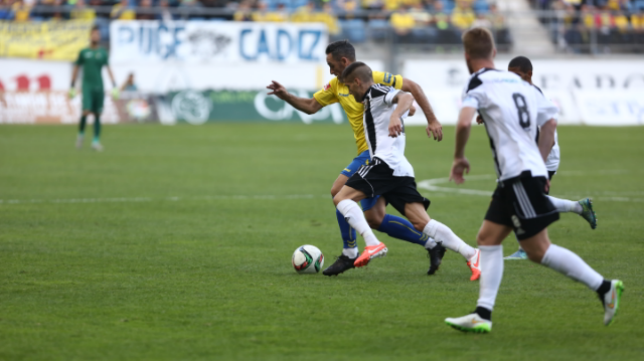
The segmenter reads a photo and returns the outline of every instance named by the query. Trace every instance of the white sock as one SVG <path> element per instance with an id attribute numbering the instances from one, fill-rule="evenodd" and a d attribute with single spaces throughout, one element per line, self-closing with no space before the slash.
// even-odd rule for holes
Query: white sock
<path id="1" fill-rule="evenodd" d="M 567 249 L 553 244 L 551 244 L 540 263 L 563 274 L 575 280 L 584 284 L 592 290 L 595 291 L 599 288 L 603 281 L 603 277 L 582 260 L 578 255 Z"/>
<path id="2" fill-rule="evenodd" d="M 347 221 L 364 239 L 367 246 L 372 246 L 377 245 L 380 243 L 369 226 L 365 218 L 362 210 L 357 203 L 351 200 L 342 200 L 337 206 L 337 210 L 344 216 Z"/>
<path id="3" fill-rule="evenodd" d="M 425 248 L 430 250 L 437 246 L 437 242 L 432 238 L 430 236 L 424 246 Z"/>
<path id="4" fill-rule="evenodd" d="M 562 213 L 569 212 L 573 212 L 578 214 L 582 214 L 583 208 L 579 202 L 563 199 L 558 198 L 550 196 L 547 196 L 552 203 L 554 205 L 558 212 Z"/>
<path id="5" fill-rule="evenodd" d="M 437 242 L 442 244 L 446 248 L 459 253 L 467 260 L 474 256 L 476 250 L 462 240 L 447 226 L 433 219 L 424 227 L 423 233 L 434 239 Z"/>
<path id="6" fill-rule="evenodd" d="M 358 254 L 358 248 L 356 247 L 352 247 L 354 248 L 345 248 L 343 249 L 342 254 L 350 258 L 350 259 L 354 259 L 357 258 Z"/>
<path id="7" fill-rule="evenodd" d="M 487 308 L 485 309 L 493 310 L 496 298 L 502 279 L 504 267 L 503 254 L 503 249 L 501 245 L 495 246 L 479 246 L 480 256 L 480 260 L 481 273 L 479 282 L 480 284 L 480 289 L 479 298 L 477 302 L 477 306 Z"/>

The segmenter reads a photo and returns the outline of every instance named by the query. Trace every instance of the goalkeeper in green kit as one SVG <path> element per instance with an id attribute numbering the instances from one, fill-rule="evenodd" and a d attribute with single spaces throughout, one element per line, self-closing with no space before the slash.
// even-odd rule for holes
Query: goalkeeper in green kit
<path id="1" fill-rule="evenodd" d="M 89 114 L 94 114 L 94 137 L 91 148 L 101 152 L 103 148 L 100 142 L 100 133 L 101 129 L 100 116 L 103 110 L 104 96 L 104 88 L 102 78 L 102 67 L 105 66 L 113 86 L 112 94 L 113 98 L 118 98 L 118 89 L 112 72 L 108 64 L 108 55 L 106 50 L 98 45 L 101 38 L 99 29 L 96 26 L 91 29 L 90 38 L 91 42 L 90 47 L 81 50 L 74 66 L 69 95 L 71 99 L 76 95 L 75 84 L 80 67 L 83 67 L 82 84 L 82 114 L 80 120 L 79 132 L 76 144 L 77 148 L 81 148 L 83 144 L 86 119 Z"/>

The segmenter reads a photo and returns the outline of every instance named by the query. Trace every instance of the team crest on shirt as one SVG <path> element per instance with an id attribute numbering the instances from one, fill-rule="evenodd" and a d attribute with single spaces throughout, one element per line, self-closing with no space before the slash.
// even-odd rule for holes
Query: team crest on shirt
<path id="1" fill-rule="evenodd" d="M 323 87 L 324 91 L 328 91 L 329 90 L 331 86 L 330 83 L 328 83 Z"/>

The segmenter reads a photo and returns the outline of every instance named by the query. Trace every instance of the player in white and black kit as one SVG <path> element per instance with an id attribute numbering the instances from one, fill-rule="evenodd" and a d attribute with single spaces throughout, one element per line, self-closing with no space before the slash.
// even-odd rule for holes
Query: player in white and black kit
<path id="1" fill-rule="evenodd" d="M 479 252 L 456 236 L 448 226 L 429 218 L 426 212 L 430 202 L 417 191 L 413 168 L 405 156 L 405 128 L 402 120 L 413 102 L 413 97 L 392 87 L 374 84 L 371 69 L 364 63 L 354 62 L 343 71 L 342 80 L 356 100 L 364 103 L 364 131 L 371 159 L 368 165 L 362 166 L 346 183 L 334 198 L 334 202 L 338 210 L 358 233 L 362 235 L 366 243 L 365 251 L 354 262 L 355 267 L 365 266 L 373 258 L 385 256 L 388 250 L 386 246 L 376 238 L 368 224 L 357 202 L 368 197 L 382 196 L 412 223 L 415 229 L 432 238 L 444 247 L 459 253 L 464 257 L 472 272 L 471 281 L 479 278 Z"/>
<path id="2" fill-rule="evenodd" d="M 474 27 L 463 35 L 466 60 L 471 76 L 464 90 L 463 105 L 459 115 L 456 137 L 456 146 L 450 178 L 459 184 L 464 181 L 463 174 L 469 171 L 470 165 L 464 155 L 473 117 L 478 111 L 482 117 L 487 131 L 498 177 L 498 184 L 483 223 L 477 236 L 480 253 L 481 276 L 479 297 L 475 312 L 459 318 L 447 318 L 445 323 L 459 330 L 469 332 L 491 332 L 491 315 L 503 274 L 503 255 L 502 242 L 513 230 L 520 241 L 530 260 L 548 267 L 584 284 L 597 293 L 604 306 L 604 324 L 609 325 L 615 316 L 624 287 L 620 280 L 606 280 L 574 253 L 564 248 L 550 243 L 546 226 L 559 219 L 559 214 L 546 194 L 548 172 L 544 162 L 553 145 L 557 109 L 538 89 L 511 72 L 495 70 L 493 59 L 496 53 L 492 36 L 488 30 Z M 535 143 L 538 127 L 540 127 L 539 142 Z"/>
<path id="3" fill-rule="evenodd" d="M 548 195 L 548 197 L 559 213 L 572 212 L 578 214 L 590 224 L 591 229 L 597 228 L 597 219 L 593 207 L 592 202 L 590 198 L 585 198 L 578 201 L 574 201 L 558 198 Z M 532 84 L 533 67 L 531 62 L 527 57 L 519 56 L 512 59 L 508 66 L 508 71 L 512 72 L 518 75 L 525 81 Z M 554 140 L 554 144 L 545 162 L 548 173 L 548 178 L 551 182 L 559 167 L 560 161 L 560 151 L 557 133 L 555 129 Z M 519 245 L 519 249 L 514 253 L 503 259 L 510 260 L 522 260 L 527 259 L 527 254 Z M 482 122 L 482 118 L 478 117 L 477 120 Z M 549 190 L 545 193 L 549 194 Z"/>

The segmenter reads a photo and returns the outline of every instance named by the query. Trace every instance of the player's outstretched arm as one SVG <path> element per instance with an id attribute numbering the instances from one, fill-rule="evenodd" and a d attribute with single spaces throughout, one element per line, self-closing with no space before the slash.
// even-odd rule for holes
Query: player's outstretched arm
<path id="1" fill-rule="evenodd" d="M 402 92 L 398 92 L 391 101 L 391 102 L 399 105 L 395 108 L 390 117 L 389 129 L 389 136 L 395 138 L 403 132 L 403 128 L 401 120 L 402 117 L 405 112 L 409 111 L 413 103 L 414 99 L 412 95 L 408 93 Z"/>
<path id="2" fill-rule="evenodd" d="M 557 124 L 555 119 L 551 119 L 542 125 L 539 132 L 538 147 L 544 161 L 545 162 L 555 143 L 554 136 Z"/>
<path id="3" fill-rule="evenodd" d="M 315 98 L 303 98 L 295 96 L 287 91 L 285 87 L 276 81 L 272 81 L 272 83 L 266 87 L 272 91 L 267 94 L 270 95 L 274 95 L 283 100 L 298 110 L 310 115 L 318 112 L 322 107 Z"/>
<path id="4" fill-rule="evenodd" d="M 436 140 L 441 141 L 443 136 L 442 131 L 442 125 L 437 119 L 427 98 L 424 92 L 420 86 L 412 80 L 403 77 L 403 85 L 401 90 L 411 93 L 425 115 L 428 123 L 428 125 L 426 129 L 428 137 L 432 137 Z"/>
<path id="5" fill-rule="evenodd" d="M 466 144 L 469 138 L 472 120 L 476 112 L 476 108 L 468 107 L 463 107 L 460 112 L 456 130 L 456 141 L 453 165 L 450 174 L 450 180 L 454 180 L 455 184 L 460 184 L 464 182 L 464 178 L 463 175 L 469 173 L 470 167 L 469 163 L 464 154 Z"/>

